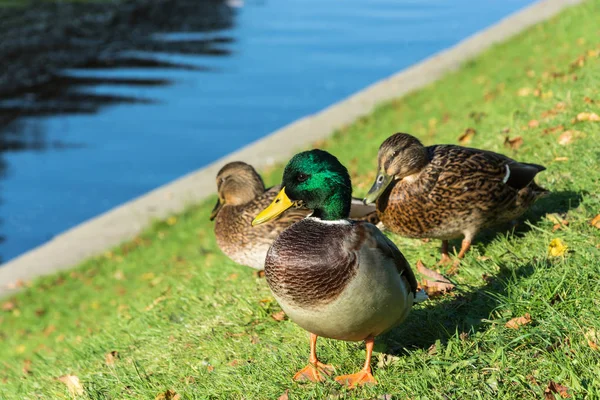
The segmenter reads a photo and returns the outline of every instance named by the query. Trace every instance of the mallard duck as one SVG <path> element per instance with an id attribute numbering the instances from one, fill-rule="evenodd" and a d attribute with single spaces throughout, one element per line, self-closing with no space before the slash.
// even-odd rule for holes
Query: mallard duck
<path id="1" fill-rule="evenodd" d="M 376 383 L 371 371 L 370 362 L 375 337 L 389 330 L 407 317 L 417 295 L 417 282 L 409 264 L 396 246 L 371 223 L 348 219 L 351 206 L 351 181 L 346 168 L 330 153 L 320 150 L 312 150 L 296 154 L 285 167 L 281 189 L 274 201 L 252 221 L 252 225 L 257 227 L 293 207 L 305 207 L 314 211 L 312 215 L 288 227 L 276 238 L 267 254 L 265 262 L 265 277 L 274 297 L 291 320 L 310 333 L 310 351 L 309 364 L 294 375 L 294 379 L 320 381 L 333 372 L 333 367 L 319 362 L 316 351 L 317 336 L 347 341 L 365 341 L 367 352 L 364 366 L 360 372 L 337 377 L 336 381 L 352 387 L 366 383 Z"/>
<path id="2" fill-rule="evenodd" d="M 417 138 L 405 133 L 396 133 L 383 142 L 378 151 L 378 173 L 374 183 L 364 200 L 366 204 L 376 202 L 378 216 L 387 229 L 402 236 L 414 238 L 434 238 L 442 240 L 442 256 L 440 264 L 448 264 L 452 262 L 448 254 L 448 240 L 463 237 L 461 248 L 457 259 L 454 263 L 456 267 L 469 248 L 476 234 L 484 227 L 513 220 L 523 214 L 534 201 L 549 191 L 534 183 L 534 177 L 546 168 L 540 165 L 518 162 L 503 155 L 488 151 L 452 145 L 437 145 L 425 147 Z"/>
<path id="3" fill-rule="evenodd" d="M 259 227 L 252 228 L 251 224 L 253 217 L 273 201 L 280 190 L 279 185 L 266 189 L 261 177 L 251 165 L 239 161 L 229 163 L 222 167 L 216 178 L 218 193 L 218 200 L 210 216 L 210 220 L 215 220 L 214 230 L 218 246 L 227 256 L 237 263 L 249 266 L 260 271 L 264 269 L 264 262 L 266 254 L 274 239 L 285 229 L 292 224 L 306 217 L 311 211 L 307 209 L 293 209 L 289 210 L 276 219 Z M 365 206 L 360 199 L 353 199 L 352 212 L 357 217 L 372 221 L 378 221 L 374 206 Z"/>

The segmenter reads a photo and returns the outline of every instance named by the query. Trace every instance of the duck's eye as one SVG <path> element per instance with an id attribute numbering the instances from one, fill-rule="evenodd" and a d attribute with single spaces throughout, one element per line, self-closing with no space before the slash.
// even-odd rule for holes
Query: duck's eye
<path id="1" fill-rule="evenodd" d="M 298 182 L 303 182 L 307 180 L 308 179 L 308 175 L 301 173 L 299 174 L 298 174 L 296 179 L 297 179 Z"/>
<path id="2" fill-rule="evenodd" d="M 383 175 L 379 175 L 377 179 L 378 184 L 379 183 L 382 183 L 384 181 L 384 177 Z"/>

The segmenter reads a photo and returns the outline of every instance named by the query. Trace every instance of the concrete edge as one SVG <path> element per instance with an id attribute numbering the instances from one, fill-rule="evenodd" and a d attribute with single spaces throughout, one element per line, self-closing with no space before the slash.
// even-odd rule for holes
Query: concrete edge
<path id="1" fill-rule="evenodd" d="M 215 177 L 222 164 L 236 160 L 244 160 L 259 169 L 290 157 L 297 151 L 320 139 L 328 137 L 333 131 L 351 123 L 360 117 L 369 114 L 377 104 L 397 98 L 430 84 L 449 72 L 457 70 L 461 65 L 495 44 L 504 41 L 528 28 L 553 16 L 566 8 L 583 2 L 583 0 L 542 0 L 509 16 L 492 26 L 467 38 L 450 48 L 434 55 L 402 71 L 382 80 L 315 114 L 300 119 L 247 146 L 212 163 L 78 225 L 56 236 L 52 240 L 17 257 L 0 266 L 0 297 L 18 290 L 15 283 L 73 267 L 87 258 L 101 254 L 108 249 L 133 238 L 145 229 L 154 219 L 162 219 L 172 214 L 181 212 L 188 206 L 201 201 L 216 192 Z"/>

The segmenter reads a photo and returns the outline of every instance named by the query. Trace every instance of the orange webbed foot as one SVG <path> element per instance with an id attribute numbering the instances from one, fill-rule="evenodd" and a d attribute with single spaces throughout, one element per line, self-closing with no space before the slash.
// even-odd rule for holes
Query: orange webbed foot
<path id="1" fill-rule="evenodd" d="M 364 369 L 356 373 L 347 375 L 343 375 L 335 378 L 336 381 L 341 384 L 348 387 L 350 389 L 367 384 L 377 384 L 376 380 L 373 376 L 370 371 Z"/>
<path id="2" fill-rule="evenodd" d="M 314 382 L 321 382 L 325 380 L 325 377 L 322 375 L 329 376 L 335 371 L 333 366 L 321 363 L 317 361 L 315 364 L 310 363 L 305 367 L 296 373 L 293 378 L 296 381 L 304 381 L 306 380 Z"/>
<path id="3" fill-rule="evenodd" d="M 453 263 L 452 258 L 447 254 L 445 254 L 443 253 L 440 260 L 437 264 L 439 266 L 447 266 Z"/>

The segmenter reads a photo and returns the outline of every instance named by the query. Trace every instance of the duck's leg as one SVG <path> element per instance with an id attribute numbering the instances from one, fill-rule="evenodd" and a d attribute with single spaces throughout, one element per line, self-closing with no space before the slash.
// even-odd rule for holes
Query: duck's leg
<path id="1" fill-rule="evenodd" d="M 460 260 L 464 258 L 465 255 L 469 249 L 471 245 L 471 237 L 466 236 L 463 240 L 461 245 L 461 249 L 457 257 L 457 258 L 452 265 L 452 266 L 448 272 L 449 275 L 454 275 L 458 272 L 460 264 Z"/>
<path id="2" fill-rule="evenodd" d="M 374 338 L 370 337 L 365 340 L 366 346 L 366 358 L 365 363 L 361 371 L 354 374 L 339 376 L 334 379 L 339 383 L 345 385 L 350 389 L 354 388 L 361 385 L 368 384 L 377 384 L 377 382 L 373 376 L 371 372 L 371 366 L 370 366 L 372 354 L 374 343 Z"/>
<path id="3" fill-rule="evenodd" d="M 441 255 L 441 259 L 437 265 L 444 266 L 448 265 L 452 263 L 452 260 L 449 255 L 448 252 L 449 245 L 448 240 L 442 240 Z"/>
<path id="4" fill-rule="evenodd" d="M 306 380 L 317 382 L 324 381 L 325 379 L 322 374 L 329 376 L 334 372 L 334 367 L 330 365 L 323 364 L 318 360 L 316 352 L 316 347 L 317 335 L 310 333 L 310 351 L 309 364 L 304 368 L 299 371 L 295 374 L 293 379 L 297 381 Z"/>

